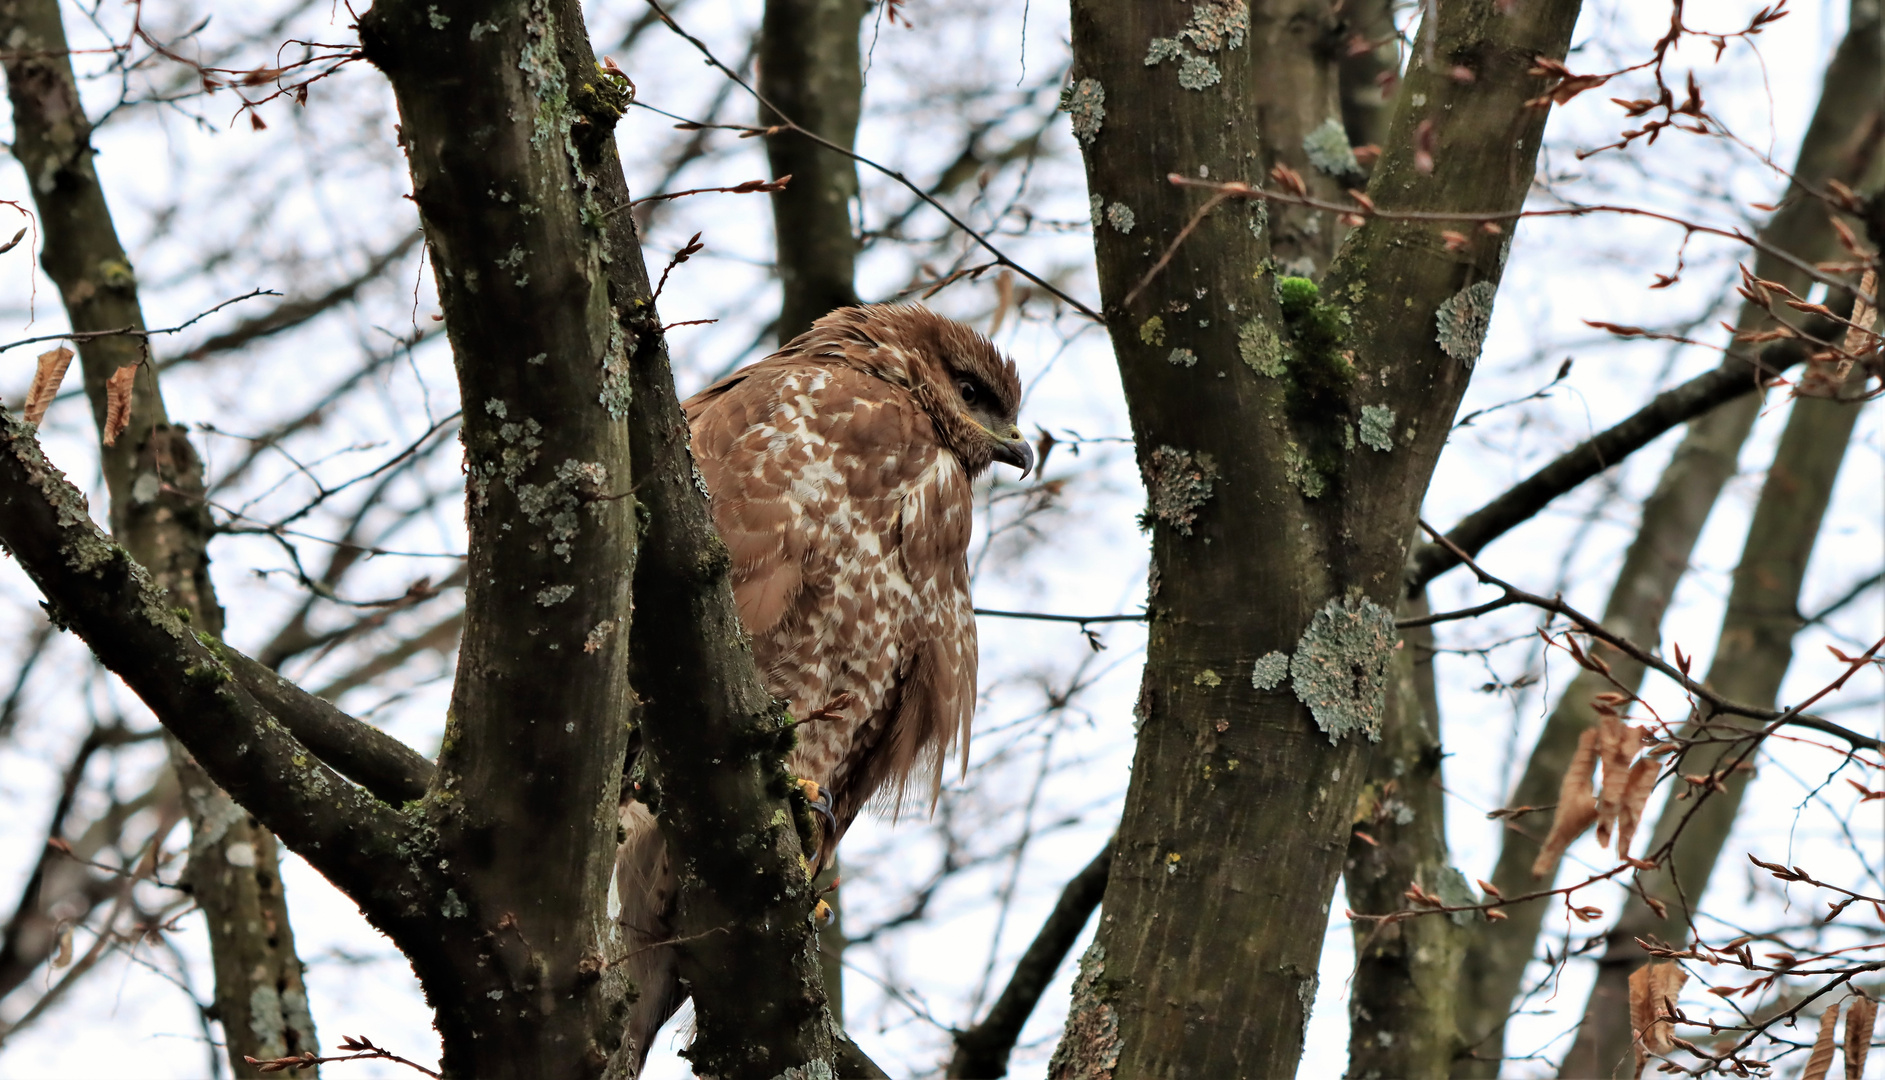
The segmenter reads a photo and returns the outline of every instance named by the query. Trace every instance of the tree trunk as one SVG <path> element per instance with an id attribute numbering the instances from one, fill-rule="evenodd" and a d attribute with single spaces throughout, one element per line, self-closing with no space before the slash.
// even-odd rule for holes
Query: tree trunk
<path id="1" fill-rule="evenodd" d="M 1321 45 L 1318 34 L 1287 27 L 1293 6 L 1256 6 L 1245 35 L 1239 3 L 1165 7 L 1087 0 L 1073 6 L 1074 68 L 1066 102 L 1086 155 L 1104 312 L 1125 385 L 1153 531 L 1150 640 L 1138 711 L 1142 727 L 1098 937 L 1083 962 L 1066 1031 L 1050 1071 L 1055 1076 L 1289 1076 L 1296 1068 L 1316 979 L 1327 908 L 1383 707 L 1403 563 L 1421 497 L 1482 339 L 1504 246 L 1492 238 L 1451 252 L 1431 225 L 1378 217 L 1350 233 L 1318 292 L 1276 278 L 1263 205 L 1231 204 L 1204 218 L 1165 268 L 1140 285 L 1207 196 L 1168 182 L 1166 175 L 1263 182 L 1262 162 L 1307 159 L 1299 142 L 1258 145 L 1259 113 L 1295 91 L 1278 73 L 1304 69 L 1302 58 L 1270 52 Z M 1438 66 L 1415 62 L 1368 192 L 1383 211 L 1517 210 L 1531 177 L 1545 112 L 1524 107 L 1542 84 L 1527 72 L 1537 56 L 1563 56 L 1579 5 L 1569 0 L 1522 5 L 1507 15 L 1489 0 L 1445 4 L 1427 26 Z M 1333 76 L 1315 75 L 1308 97 L 1340 131 Z M 1416 160 L 1415 129 L 1425 122 L 1436 132 L 1432 162 Z M 1448 77 L 1455 63 L 1476 68 L 1470 85 Z"/>
<path id="2" fill-rule="evenodd" d="M 859 303 L 853 282 L 857 248 L 850 207 L 859 192 L 856 166 L 848 156 L 821 147 L 798 132 L 782 131 L 767 137 L 767 153 L 775 177 L 792 176 L 786 189 L 771 194 L 777 253 L 777 270 L 784 292 L 777 337 L 781 345 L 808 329 L 814 320 L 832 310 Z M 760 110 L 761 125 L 779 124 L 784 118 L 842 147 L 852 147 L 860 114 L 863 83 L 859 55 L 859 23 L 868 8 L 865 0 L 767 0 L 760 34 L 758 90 L 766 103 Z"/>
<path id="3" fill-rule="evenodd" d="M 1759 722 L 1724 715 L 1684 724 L 1679 737 L 1715 737 L 1680 756 L 1647 850 L 1650 858 L 1667 845 L 1674 845 L 1657 869 L 1640 872 L 1609 938 L 1578 1036 L 1562 1065 L 1561 1077 L 1630 1076 L 1634 1070 L 1628 976 L 1650 958 L 1636 941 L 1659 939 L 1683 947 L 1692 935 L 1694 908 L 1701 903 L 1753 773 L 1751 758 L 1743 770 L 1731 767 L 1748 749 L 1747 741 L 1732 738 L 1737 732 L 1760 729 Z M 1772 707 L 1793 655 L 1792 639 L 1803 624 L 1798 609 L 1799 588 L 1860 410 L 1856 404 L 1806 398 L 1796 400 L 1758 501 L 1728 602 L 1707 683 L 1721 694 L 1758 707 Z M 1681 775 L 1718 776 L 1713 793 L 1682 782 Z M 1656 897 L 1667 910 L 1659 917 L 1642 898 Z"/>
<path id="4" fill-rule="evenodd" d="M 0 36 L 10 44 L 5 64 L 16 132 L 12 150 L 27 174 L 45 235 L 42 265 L 57 287 L 74 332 L 135 331 L 83 340 L 77 344 L 85 388 L 101 433 L 107 410 L 106 382 L 120 368 L 143 363 L 134 380 L 130 424 L 111 446 L 100 446 L 112 533 L 205 634 L 221 636 L 224 618 L 208 574 L 207 544 L 215 528 L 203 499 L 205 478 L 184 428 L 169 424 L 151 356 L 134 273 L 118 237 L 92 162 L 91 127 L 78 93 L 56 0 L 12 0 L 0 5 Z M 216 785 L 174 740 L 169 746 L 192 832 L 186 882 L 205 917 L 215 975 L 213 1012 L 222 1025 L 232 1070 L 240 1077 L 261 1075 L 245 1058 L 266 1059 L 319 1051 L 280 877 L 276 841 Z"/>
<path id="5" fill-rule="evenodd" d="M 1433 634 L 1428 627 L 1405 630 L 1393 664 L 1382 738 L 1358 807 L 1343 874 L 1351 910 L 1368 916 L 1408 909 L 1405 895 L 1411 883 L 1452 905 L 1480 899 L 1462 874 L 1449 863 L 1445 837 L 1438 702 L 1433 673 Z M 1349 1076 L 1355 1080 L 1444 1076 L 1457 1049 L 1455 989 L 1466 941 L 1482 918 L 1470 913 L 1386 922 L 1358 919 L 1351 924 L 1357 959 L 1350 1002 Z M 1405 616 L 1416 617 L 1429 613 L 1424 599 L 1403 606 Z"/>
<path id="6" fill-rule="evenodd" d="M 1609 629 L 1651 649 L 1659 643 L 1662 617 L 1685 570 L 1703 526 L 1727 480 L 1734 475 L 1739 451 L 1763 403 L 1758 396 L 1735 399 L 1690 424 L 1649 500 L 1606 607 L 1604 622 Z M 1825 76 L 1821 98 L 1802 145 L 1794 174 L 1800 183 L 1817 189 L 1831 178 L 1856 186 L 1881 157 L 1877 127 L 1880 110 L 1852 106 L 1885 98 L 1885 57 L 1876 5 L 1853 4 L 1853 23 Z M 1508 919 L 1478 928 L 1463 968 L 1459 1021 L 1466 1047 L 1455 1071 L 1460 1076 L 1495 1077 L 1503 1056 L 1504 1026 L 1520 990 L 1549 903 L 1538 901 L 1507 905 Z M 1537 740 L 1508 806 L 1553 804 L 1581 732 L 1596 721 L 1591 699 L 1615 688 L 1602 676 L 1580 671 L 1561 698 Z M 1790 199 L 1761 232 L 1762 241 L 1809 262 L 1840 258 L 1842 252 L 1822 204 L 1795 187 Z M 1492 883 L 1507 895 L 1519 895 L 1545 886 L 1530 873 L 1549 819 L 1536 815 L 1508 820 Z M 1774 256 L 1758 255 L 1753 272 L 1803 292 L 1810 284 L 1803 273 Z M 1642 684 L 1643 667 L 1628 657 L 1596 643 L 1615 681 L 1633 690 Z M 1773 324 L 1767 311 L 1747 303 L 1737 317 L 1738 330 L 1756 330 Z M 1746 363 L 1731 354 L 1727 363 Z"/>

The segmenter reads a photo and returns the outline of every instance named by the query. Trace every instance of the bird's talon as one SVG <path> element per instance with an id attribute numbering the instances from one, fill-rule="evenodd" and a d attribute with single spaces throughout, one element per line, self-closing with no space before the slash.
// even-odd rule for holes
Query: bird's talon
<path id="1" fill-rule="evenodd" d="M 813 812 L 822 819 L 829 834 L 835 836 L 838 832 L 838 822 L 828 794 L 816 781 L 801 778 L 796 781 L 804 793 Z"/>

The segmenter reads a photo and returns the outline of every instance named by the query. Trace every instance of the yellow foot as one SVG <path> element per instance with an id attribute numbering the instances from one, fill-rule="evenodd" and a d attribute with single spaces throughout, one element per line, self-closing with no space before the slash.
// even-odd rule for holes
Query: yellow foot
<path id="1" fill-rule="evenodd" d="M 825 900 L 821 899 L 816 902 L 811 915 L 815 926 L 821 929 L 831 923 L 833 916 L 831 906 Z"/>

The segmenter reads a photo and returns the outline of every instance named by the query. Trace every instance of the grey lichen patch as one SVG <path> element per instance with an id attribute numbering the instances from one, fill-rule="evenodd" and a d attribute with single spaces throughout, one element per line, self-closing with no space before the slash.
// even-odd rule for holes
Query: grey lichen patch
<path id="1" fill-rule="evenodd" d="M 1184 348 L 1174 348 L 1168 356 L 1168 361 L 1176 366 L 1185 367 L 1194 367 L 1197 362 L 1197 356 L 1192 350 Z"/>
<path id="2" fill-rule="evenodd" d="M 435 30 L 444 29 L 451 21 L 449 16 L 440 12 L 436 5 L 429 5 L 427 9 L 429 25 Z"/>
<path id="3" fill-rule="evenodd" d="M 1160 346 L 1165 343 L 1165 331 L 1162 317 L 1154 315 L 1139 326 L 1138 335 L 1141 341 L 1148 345 Z"/>
<path id="4" fill-rule="evenodd" d="M 1189 25 L 1178 35 L 1203 53 L 1215 52 L 1221 47 L 1236 49 L 1243 45 L 1249 24 L 1248 6 L 1238 0 L 1209 0 L 1193 5 L 1193 14 Z"/>
<path id="5" fill-rule="evenodd" d="M 1362 443 L 1375 451 L 1386 452 L 1393 450 L 1393 428 L 1397 418 L 1391 407 L 1384 405 L 1365 405 L 1361 411 L 1359 433 Z"/>
<path id="6" fill-rule="evenodd" d="M 1238 332 L 1238 348 L 1240 357 L 1258 375 L 1273 378 L 1280 377 L 1286 370 L 1285 354 L 1278 334 L 1259 316 L 1251 318 L 1241 325 Z"/>
<path id="7" fill-rule="evenodd" d="M 535 598 L 536 603 L 542 606 L 549 607 L 557 605 L 569 599 L 576 589 L 571 585 L 565 584 L 545 588 L 539 591 Z"/>
<path id="8" fill-rule="evenodd" d="M 1221 72 L 1213 61 L 1204 57 L 1189 57 L 1179 66 L 1178 81 L 1182 88 L 1197 91 L 1201 91 L 1219 83 L 1222 78 Z"/>
<path id="9" fill-rule="evenodd" d="M 1310 709 L 1315 722 L 1334 745 L 1344 734 L 1359 733 L 1378 743 L 1384 708 L 1387 677 L 1395 642 L 1393 614 L 1364 596 L 1330 600 L 1314 615 L 1291 660 L 1292 687 L 1300 700 Z"/>
<path id="10" fill-rule="evenodd" d="M 1491 281 L 1480 281 L 1469 285 L 1440 305 L 1436 313 L 1436 341 L 1444 352 L 1470 369 L 1478 360 L 1489 326 L 1498 285 Z"/>
<path id="11" fill-rule="evenodd" d="M 486 412 L 500 420 L 507 418 L 507 406 L 501 399 L 491 398 L 485 404 Z"/>
<path id="12" fill-rule="evenodd" d="M 1115 202 L 1106 210 L 1106 217 L 1109 224 L 1116 230 L 1122 234 L 1130 234 L 1136 222 L 1136 218 L 1132 210 L 1123 203 Z"/>
<path id="13" fill-rule="evenodd" d="M 1297 991 L 1297 996 L 1302 1009 L 1302 1025 L 1304 1040 L 1307 1035 L 1319 982 L 1317 973 L 1310 972 L 1301 977 Z"/>
<path id="14" fill-rule="evenodd" d="M 442 916 L 449 919 L 466 917 L 469 913 L 469 908 L 457 894 L 455 889 L 447 888 L 440 910 Z"/>
<path id="15" fill-rule="evenodd" d="M 1170 59 L 1177 59 L 1185 56 L 1181 43 L 1175 38 L 1154 38 L 1150 41 L 1143 65 L 1151 67 Z"/>
<path id="16" fill-rule="evenodd" d="M 1147 511 L 1141 518 L 1142 527 L 1148 527 L 1152 519 L 1162 521 L 1182 535 L 1191 536 L 1198 511 L 1211 497 L 1214 483 L 1219 476 L 1213 457 L 1207 453 L 1192 454 L 1169 446 L 1160 446 L 1153 450 L 1146 461 L 1145 474 L 1149 501 Z"/>
<path id="17" fill-rule="evenodd" d="M 1063 90 L 1059 108 L 1070 115 L 1072 131 L 1078 141 L 1089 144 L 1093 142 L 1102 128 L 1106 114 L 1104 88 L 1097 79 L 1086 78 Z"/>
<path id="18" fill-rule="evenodd" d="M 626 420 L 632 397 L 628 352 L 638 343 L 629 339 L 622 329 L 619 312 L 611 308 L 611 325 L 608 343 L 600 362 L 602 369 L 601 387 L 598 398 L 613 420 Z"/>
<path id="19" fill-rule="evenodd" d="M 1348 139 L 1345 128 L 1338 119 L 1330 118 L 1303 138 L 1302 145 L 1311 165 L 1325 174 L 1338 179 L 1352 179 L 1361 177 L 1362 172 Z"/>
<path id="20" fill-rule="evenodd" d="M 1070 1006 L 1063 1034 L 1050 1061 L 1048 1076 L 1054 1080 L 1111 1080 L 1117 1067 L 1122 1048 L 1118 1016 L 1110 1001 L 1112 988 L 1105 976 L 1105 950 L 1097 938 L 1082 956 L 1072 990 Z"/>
<path id="21" fill-rule="evenodd" d="M 832 1065 L 822 1060 L 807 1061 L 802 1067 L 797 1066 L 789 1067 L 771 1080 L 837 1080 L 837 1075 Z"/>
<path id="22" fill-rule="evenodd" d="M 1089 200 L 1091 223 L 1096 230 L 1100 227 L 1104 219 L 1105 201 L 1103 197 L 1097 194 L 1090 194 Z"/>
<path id="23" fill-rule="evenodd" d="M 1463 872 L 1450 865 L 1428 870 L 1420 876 L 1430 878 L 1426 889 L 1446 907 L 1468 907 L 1485 902 L 1472 888 Z M 1449 920 L 1463 927 L 1486 919 L 1482 911 L 1452 911 L 1447 913 Z"/>
<path id="24" fill-rule="evenodd" d="M 518 504 L 528 523 L 535 525 L 547 525 L 553 552 L 567 563 L 571 560 L 571 541 L 579 532 L 578 508 L 585 500 L 593 502 L 606 487 L 607 471 L 601 463 L 585 463 L 570 458 L 556 467 L 554 481 L 545 485 L 524 484 L 517 487 Z"/>
<path id="25" fill-rule="evenodd" d="M 1251 676 L 1251 682 L 1254 689 L 1261 691 L 1269 691 L 1281 686 L 1289 676 L 1290 658 L 1288 654 L 1278 651 L 1273 651 L 1258 659 L 1253 665 Z"/>
<path id="26" fill-rule="evenodd" d="M 1327 480 L 1296 441 L 1286 441 L 1283 451 L 1283 462 L 1286 479 L 1300 491 L 1305 498 L 1316 499 L 1326 492 Z"/>
<path id="27" fill-rule="evenodd" d="M 586 654 L 593 654 L 600 650 L 617 627 L 617 622 L 613 620 L 604 620 L 591 629 L 586 637 L 583 649 Z"/>

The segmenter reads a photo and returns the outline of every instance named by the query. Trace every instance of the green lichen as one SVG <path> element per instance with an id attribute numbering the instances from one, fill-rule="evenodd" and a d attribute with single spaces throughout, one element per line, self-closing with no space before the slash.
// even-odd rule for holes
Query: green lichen
<path id="1" fill-rule="evenodd" d="M 1072 131 L 1077 140 L 1090 145 L 1095 140 L 1103 125 L 1106 114 L 1104 105 L 1105 92 L 1099 80 L 1088 78 L 1079 81 L 1062 92 L 1059 108 L 1070 115 Z"/>
<path id="2" fill-rule="evenodd" d="M 450 919 L 466 917 L 469 913 L 469 909 L 465 902 L 460 898 L 454 889 L 448 888 L 445 893 L 444 900 L 439 911 L 443 917 Z"/>
<path id="3" fill-rule="evenodd" d="M 1357 180 L 1362 177 L 1362 171 L 1349 142 L 1345 128 L 1339 119 L 1330 118 L 1303 138 L 1302 146 L 1310 164 L 1327 175 L 1340 180 Z"/>
<path id="4" fill-rule="evenodd" d="M 1142 342 L 1148 345 L 1161 346 L 1165 344 L 1165 332 L 1162 317 L 1154 315 L 1139 326 L 1138 334 Z"/>
<path id="5" fill-rule="evenodd" d="M 613 419 L 626 420 L 632 399 L 632 390 L 629 351 L 637 343 L 631 340 L 622 327 L 619 312 L 611 308 L 610 333 L 607 346 L 601 361 L 603 372 L 598 400 Z"/>
<path id="6" fill-rule="evenodd" d="M 1216 52 L 1221 46 L 1235 50 L 1243 45 L 1249 24 L 1248 6 L 1240 0 L 1209 0 L 1194 4 L 1191 22 L 1178 35 L 1201 52 Z"/>
<path id="7" fill-rule="evenodd" d="M 1467 907 L 1485 902 L 1472 888 L 1463 872 L 1450 865 L 1434 868 L 1428 868 L 1421 876 L 1428 879 L 1425 889 L 1447 907 Z M 1456 925 L 1464 927 L 1486 919 L 1481 911 L 1449 911 L 1446 916 Z"/>
<path id="8" fill-rule="evenodd" d="M 134 272 L 129 263 L 121 259 L 102 260 L 98 265 L 98 280 L 104 287 L 122 291 L 134 289 L 137 283 Z"/>
<path id="9" fill-rule="evenodd" d="M 1281 686 L 1288 677 L 1290 661 L 1289 654 L 1278 651 L 1273 651 L 1258 659 L 1253 665 L 1251 680 L 1253 688 L 1260 691 L 1269 691 Z"/>
<path id="10" fill-rule="evenodd" d="M 1490 323 L 1497 286 L 1494 281 L 1480 281 L 1466 287 L 1440 305 L 1436 312 L 1436 340 L 1443 352 L 1471 369 L 1479 358 Z"/>
<path id="11" fill-rule="evenodd" d="M 1396 637 L 1392 613 L 1363 595 L 1329 600 L 1313 617 L 1291 659 L 1292 686 L 1298 698 L 1310 709 L 1315 722 L 1334 745 L 1341 736 L 1357 732 L 1378 743 L 1385 706 L 1385 688 Z"/>
<path id="12" fill-rule="evenodd" d="M 1393 428 L 1397 418 L 1393 409 L 1385 405 L 1367 405 L 1362 408 L 1359 427 L 1360 440 L 1374 451 L 1387 452 L 1393 449 Z"/>
<path id="13" fill-rule="evenodd" d="M 1281 377 L 1287 371 L 1284 350 L 1280 339 L 1263 318 L 1259 316 L 1248 320 L 1240 326 L 1238 334 L 1238 346 L 1240 357 L 1258 375 L 1273 378 Z"/>
<path id="14" fill-rule="evenodd" d="M 1159 446 L 1148 456 L 1144 470 L 1148 496 L 1148 508 L 1140 517 L 1141 528 L 1149 528 L 1153 520 L 1162 521 L 1181 535 L 1191 536 L 1199 509 L 1211 498 L 1214 484 L 1219 475 L 1213 457 L 1207 453 L 1192 454 L 1169 446 Z"/>
<path id="15" fill-rule="evenodd" d="M 1213 669 L 1205 669 L 1193 677 L 1193 685 L 1207 689 L 1214 689 L 1222 685 L 1222 679 Z"/>
<path id="16" fill-rule="evenodd" d="M 1165 60 L 1182 58 L 1184 54 L 1182 44 L 1175 38 L 1155 38 L 1150 41 L 1143 63 L 1147 67 L 1155 66 Z"/>
<path id="17" fill-rule="evenodd" d="M 1221 72 L 1214 62 L 1204 57 L 1189 57 L 1179 66 L 1178 81 L 1182 88 L 1199 91 L 1218 84 L 1222 78 Z"/>
<path id="18" fill-rule="evenodd" d="M 1290 440 L 1285 443 L 1283 451 L 1283 461 L 1286 480 L 1299 489 L 1305 498 L 1316 499 L 1326 492 L 1328 482 L 1322 471 L 1296 441 Z"/>
<path id="19" fill-rule="evenodd" d="M 1194 367 L 1197 362 L 1197 356 L 1192 350 L 1184 348 L 1174 348 L 1168 356 L 1168 361 L 1175 366 L 1186 367 Z"/>
<path id="20" fill-rule="evenodd" d="M 1089 199 L 1091 223 L 1096 231 L 1101 225 L 1104 217 L 1105 201 L 1102 196 L 1095 194 L 1090 194 Z"/>
<path id="21" fill-rule="evenodd" d="M 199 689 L 211 689 L 231 682 L 233 678 L 227 669 L 213 661 L 190 665 L 184 669 L 184 677 L 186 684 Z"/>
<path id="22" fill-rule="evenodd" d="M 1122 1048 L 1118 1016 L 1111 1002 L 1116 990 L 1111 979 L 1105 977 L 1106 951 L 1096 938 L 1081 957 L 1072 989 L 1069 1011 L 1063 1032 L 1050 1061 L 1049 1075 L 1087 1080 L 1110 1080 L 1117 1067 Z"/>

